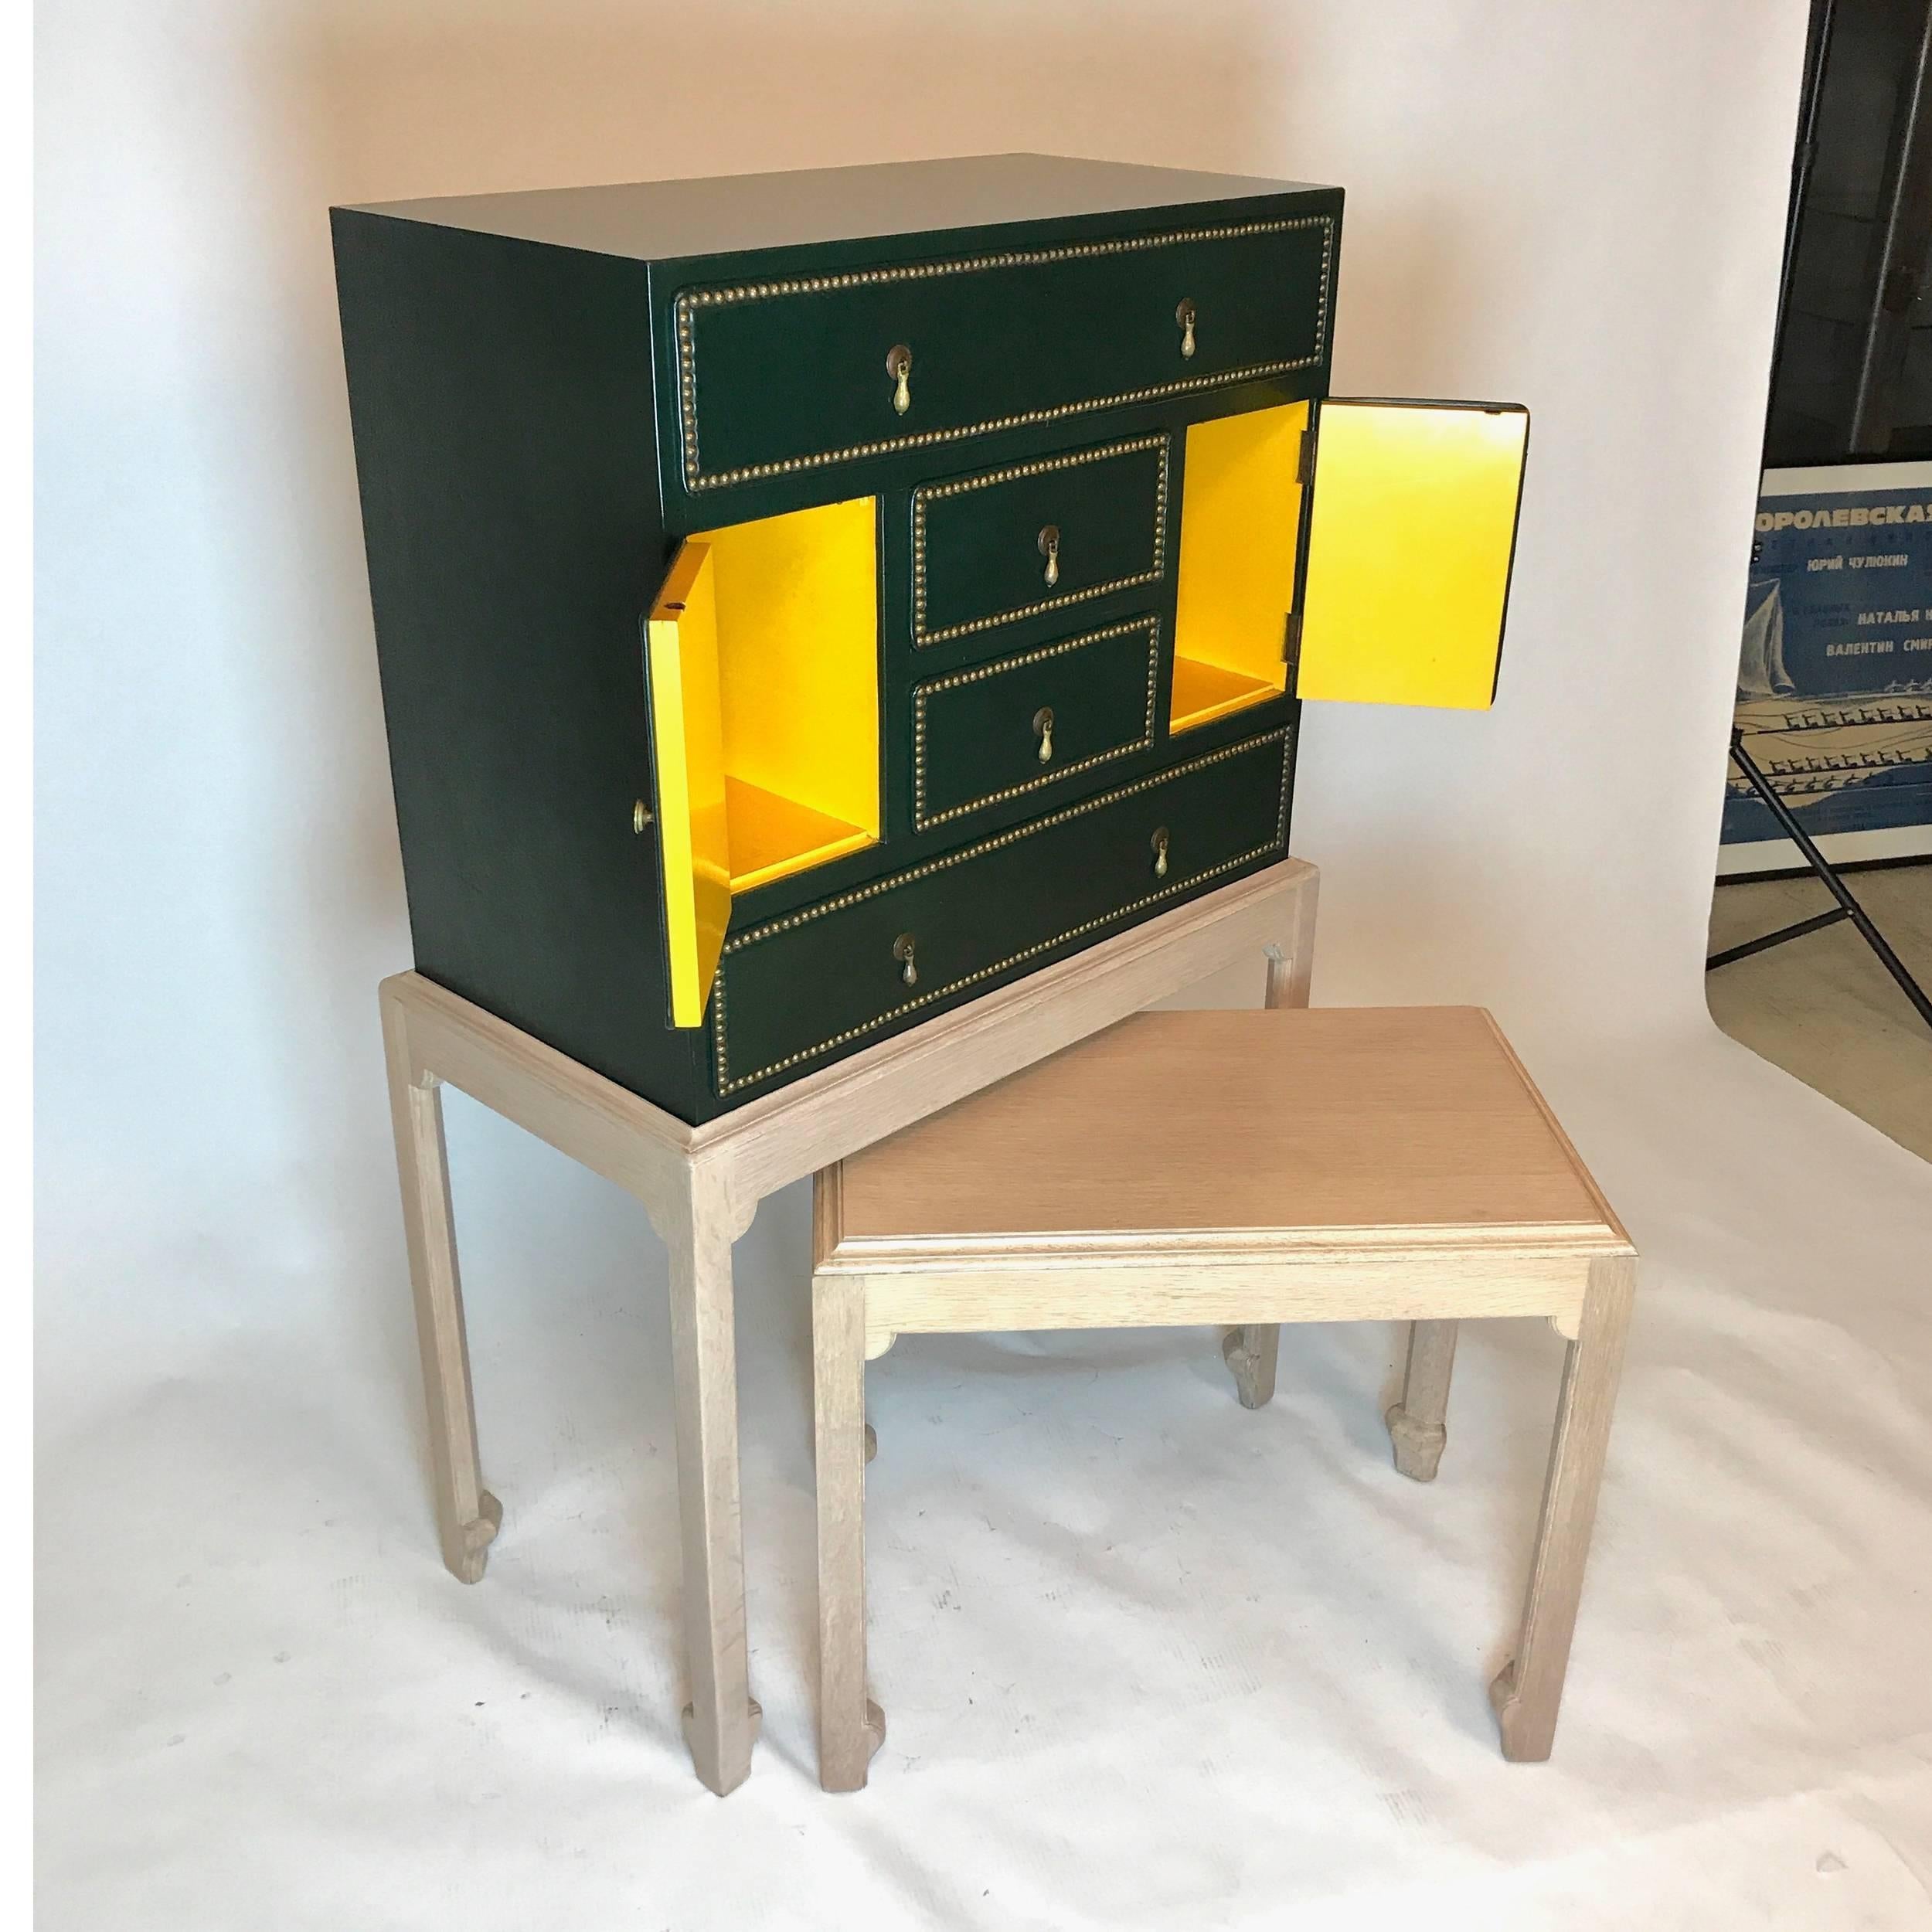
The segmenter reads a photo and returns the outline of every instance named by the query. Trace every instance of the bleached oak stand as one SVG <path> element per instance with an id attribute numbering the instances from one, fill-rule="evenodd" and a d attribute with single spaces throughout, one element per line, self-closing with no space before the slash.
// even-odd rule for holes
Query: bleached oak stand
<path id="1" fill-rule="evenodd" d="M 436 1507 L 445 1565 L 464 1583 L 479 1580 L 502 1512 L 481 1476 L 439 1090 L 447 1081 L 637 1197 L 669 1251 L 671 1328 L 679 1478 L 685 1631 L 691 1696 L 683 1721 L 697 1775 L 715 1792 L 728 1793 L 747 1776 L 759 1712 L 749 1689 L 740 1497 L 732 1250 L 764 1197 L 1257 951 L 1266 955 L 1268 1005 L 1306 1005 L 1318 893 L 1315 868 L 1291 859 L 1188 903 L 703 1125 L 687 1124 L 413 971 L 385 980 L 380 994 L 400 1183 L 427 1396 Z M 1263 1400 L 1272 1384 L 1273 1336 L 1251 1329 L 1230 1353 L 1246 1401 Z"/>
<path id="2" fill-rule="evenodd" d="M 1394 1319 L 1411 1324 L 1403 1393 L 1386 1417 L 1398 1470 L 1421 1481 L 1437 1475 L 1458 1321 L 1475 1317 L 1545 1316 L 1569 1341 L 1539 1527 L 1515 1657 L 1492 1685 L 1506 1757 L 1533 1760 L 1551 1752 L 1634 1287 L 1635 1253 L 1628 1236 L 1494 1022 L 1479 1009 L 1146 1013 L 820 1175 L 815 1189 L 815 1397 L 821 1623 L 820 1780 L 828 1791 L 861 1787 L 885 1726 L 867 1692 L 862 1522 L 865 1366 L 904 1333 L 1234 1324 L 1223 1342 L 1248 1406 L 1268 1399 L 1281 1321 Z"/>

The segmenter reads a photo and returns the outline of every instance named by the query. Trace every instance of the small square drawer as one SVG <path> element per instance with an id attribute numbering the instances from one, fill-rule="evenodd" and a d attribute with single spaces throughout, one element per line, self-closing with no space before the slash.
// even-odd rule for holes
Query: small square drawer
<path id="1" fill-rule="evenodd" d="M 1284 727 L 1071 804 L 907 870 L 728 937 L 712 997 L 710 1013 L 716 1093 L 725 1098 L 863 1046 L 951 1001 L 1102 936 L 1123 921 L 1277 856 L 1286 844 L 1290 738 Z"/>
<path id="2" fill-rule="evenodd" d="M 1325 357 L 1337 216 L 1330 213 L 1287 214 L 912 261 L 684 287 L 672 298 L 670 317 L 682 483 L 693 494 L 1079 416 L 1082 413 L 1318 368 Z"/>
<path id="3" fill-rule="evenodd" d="M 1165 558 L 1171 438 L 1159 433 L 919 486 L 913 492 L 913 618 L 914 644 L 926 647 L 1160 580 Z"/>
<path id="4" fill-rule="evenodd" d="M 1159 665 L 1159 621 L 1145 616 L 926 682 L 914 688 L 914 825 L 921 832 L 1046 787 L 1152 745 Z"/>

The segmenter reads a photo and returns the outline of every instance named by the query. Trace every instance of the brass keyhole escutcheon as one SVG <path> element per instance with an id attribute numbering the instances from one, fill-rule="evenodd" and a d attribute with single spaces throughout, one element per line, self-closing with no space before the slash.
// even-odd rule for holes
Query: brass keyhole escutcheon
<path id="1" fill-rule="evenodd" d="M 1042 707 L 1034 715 L 1032 723 L 1032 730 L 1039 740 L 1037 757 L 1042 764 L 1050 762 L 1053 754 L 1053 736 L 1055 719 L 1052 707 Z"/>
<path id="2" fill-rule="evenodd" d="M 917 973 L 915 958 L 915 937 L 910 932 L 899 936 L 893 943 L 892 951 L 893 958 L 902 964 L 900 977 L 906 985 L 913 986 L 917 983 Z"/>
<path id="3" fill-rule="evenodd" d="M 1182 330 L 1179 352 L 1184 359 L 1192 358 L 1196 353 L 1196 309 L 1193 298 L 1183 298 L 1178 305 L 1175 312 L 1175 321 Z"/>
<path id="4" fill-rule="evenodd" d="M 1150 842 L 1154 857 L 1152 869 L 1155 878 L 1165 878 L 1168 870 L 1169 835 L 1167 828 L 1161 827 L 1154 832 Z"/>
<path id="5" fill-rule="evenodd" d="M 1057 526 L 1049 524 L 1041 528 L 1037 539 L 1037 548 L 1046 560 L 1043 578 L 1046 586 L 1050 589 L 1057 584 L 1060 577 L 1060 532 Z"/>
<path id="6" fill-rule="evenodd" d="M 913 363 L 912 352 L 906 345 L 896 345 L 889 350 L 886 360 L 886 371 L 895 384 L 892 404 L 897 413 L 903 416 L 911 407 L 910 379 Z"/>

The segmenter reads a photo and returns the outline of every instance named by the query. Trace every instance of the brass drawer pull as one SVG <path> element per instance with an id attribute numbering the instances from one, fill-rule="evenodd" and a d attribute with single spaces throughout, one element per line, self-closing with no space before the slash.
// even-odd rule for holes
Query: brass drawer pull
<path id="1" fill-rule="evenodd" d="M 1152 870 L 1156 878 L 1165 878 L 1168 870 L 1169 833 L 1167 828 L 1162 826 L 1155 832 L 1150 842 L 1154 855 Z"/>
<path id="2" fill-rule="evenodd" d="M 896 344 L 889 350 L 886 362 L 886 371 L 895 384 L 893 401 L 894 410 L 903 417 L 910 408 L 910 379 L 912 366 L 912 352 L 908 346 Z"/>
<path id="3" fill-rule="evenodd" d="M 1037 757 L 1042 765 L 1050 762 L 1053 754 L 1053 739 L 1055 717 L 1053 709 L 1049 706 L 1041 708 L 1035 713 L 1032 721 L 1032 729 L 1039 740 Z"/>
<path id="4" fill-rule="evenodd" d="M 901 978 L 906 985 L 913 986 L 917 983 L 917 974 L 915 957 L 915 938 L 911 933 L 905 933 L 899 936 L 893 943 L 892 951 L 893 958 L 902 963 Z"/>
<path id="5" fill-rule="evenodd" d="M 1037 546 L 1040 553 L 1046 560 L 1043 580 L 1049 590 L 1057 584 L 1060 577 L 1060 532 L 1057 526 L 1049 524 L 1043 527 L 1039 533 Z"/>
<path id="6" fill-rule="evenodd" d="M 1179 352 L 1184 359 L 1192 358 L 1196 352 L 1196 311 L 1195 301 L 1191 298 L 1182 298 L 1175 311 L 1175 321 L 1182 331 Z"/>

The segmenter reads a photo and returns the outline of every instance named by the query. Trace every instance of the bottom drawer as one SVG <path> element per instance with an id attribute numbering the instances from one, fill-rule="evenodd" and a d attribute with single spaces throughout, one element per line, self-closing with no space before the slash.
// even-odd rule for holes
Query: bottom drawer
<path id="1" fill-rule="evenodd" d="M 715 1080 L 720 1097 L 801 1071 L 974 989 L 1074 948 L 1209 882 L 1282 852 L 1286 842 L 1290 737 L 1285 727 L 1090 798 L 888 878 L 727 937 L 711 1002 Z"/>

